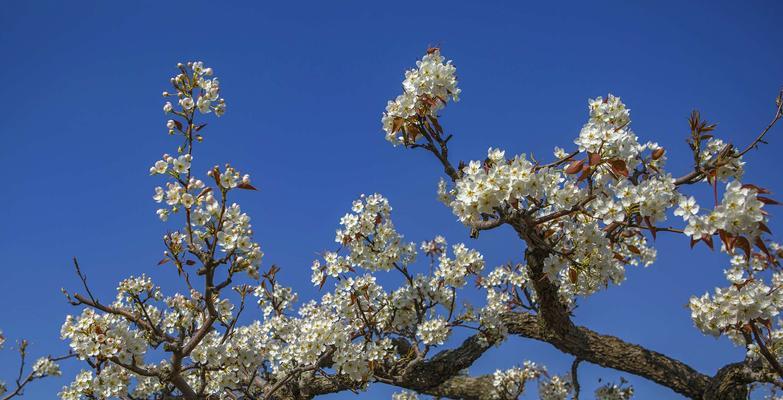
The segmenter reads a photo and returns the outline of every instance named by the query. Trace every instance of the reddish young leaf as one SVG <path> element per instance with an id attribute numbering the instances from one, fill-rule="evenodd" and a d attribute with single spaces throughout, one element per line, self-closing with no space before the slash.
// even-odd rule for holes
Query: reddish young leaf
<path id="1" fill-rule="evenodd" d="M 657 160 L 661 158 L 664 154 L 665 152 L 664 148 L 660 147 L 662 148 L 658 148 L 652 152 L 652 158 L 653 160 Z"/>
<path id="2" fill-rule="evenodd" d="M 746 256 L 746 260 L 749 260 L 751 255 L 751 249 L 749 241 L 746 238 L 742 236 L 738 236 L 734 241 L 734 245 L 744 251 Z"/>
<path id="3" fill-rule="evenodd" d="M 656 227 L 652 224 L 650 218 L 648 217 L 644 217 L 644 221 L 645 223 L 648 227 L 654 240 L 658 239 L 657 238 L 657 231 Z"/>
<path id="4" fill-rule="evenodd" d="M 601 162 L 601 158 L 600 154 L 596 153 L 588 153 L 589 157 L 589 165 L 591 166 L 595 166 L 600 164 Z"/>
<path id="5" fill-rule="evenodd" d="M 437 118 L 433 116 L 428 116 L 428 118 L 435 129 L 438 133 L 442 135 L 444 131 Z"/>
<path id="6" fill-rule="evenodd" d="M 761 238 L 760 236 L 756 236 L 754 240 L 755 245 L 769 258 L 773 258 L 772 257 L 770 253 L 764 242 Z"/>
<path id="7" fill-rule="evenodd" d="M 734 240 L 734 236 L 731 234 L 725 231 L 726 230 L 719 229 L 718 231 L 719 237 L 728 251 L 730 252 L 733 250 Z"/>
<path id="8" fill-rule="evenodd" d="M 702 241 L 704 241 L 710 248 L 710 249 L 714 250 L 714 248 L 713 239 L 711 235 L 706 235 L 702 237 Z"/>
<path id="9" fill-rule="evenodd" d="M 628 177 L 629 173 L 626 164 L 623 160 L 615 159 L 609 161 L 612 170 L 615 174 L 619 176 Z"/>
<path id="10" fill-rule="evenodd" d="M 766 197 L 761 196 L 757 196 L 757 199 L 763 203 L 769 205 L 780 205 L 781 203 L 773 199 Z"/>
<path id="11" fill-rule="evenodd" d="M 398 117 L 393 119 L 392 129 L 392 133 L 396 133 L 396 132 L 400 131 L 404 123 L 404 119 Z"/>
<path id="12" fill-rule="evenodd" d="M 584 165 L 586 166 L 583 166 L 582 174 L 578 177 L 577 182 L 580 182 L 586 179 L 591 175 L 589 166 Z"/>
<path id="13" fill-rule="evenodd" d="M 568 174 L 575 174 L 581 171 L 584 164 L 584 160 L 578 160 L 571 162 L 569 166 L 565 169 L 565 173 Z"/>
<path id="14" fill-rule="evenodd" d="M 240 182 L 237 186 L 237 188 L 247 190 L 257 190 L 255 187 L 248 183 Z"/>
<path id="15" fill-rule="evenodd" d="M 573 268 L 569 268 L 568 275 L 571 282 L 571 283 L 576 284 L 578 279 L 578 274 L 577 270 Z"/>
<path id="16" fill-rule="evenodd" d="M 760 194 L 769 194 L 772 193 L 768 190 L 764 188 L 760 187 L 756 185 L 747 183 L 742 185 L 742 188 L 749 188 L 754 190 Z"/>

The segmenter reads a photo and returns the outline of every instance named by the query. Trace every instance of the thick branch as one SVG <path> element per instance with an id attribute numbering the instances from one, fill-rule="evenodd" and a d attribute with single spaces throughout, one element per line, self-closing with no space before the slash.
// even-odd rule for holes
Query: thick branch
<path id="1" fill-rule="evenodd" d="M 540 317 L 524 313 L 509 313 L 503 317 L 510 333 L 549 343 L 562 351 L 594 364 L 626 372 L 646 378 L 693 399 L 701 399 L 711 381 L 710 377 L 700 373 L 684 363 L 638 345 L 628 343 L 614 336 L 603 335 L 583 327 L 578 327 L 565 333 L 547 328 Z"/>

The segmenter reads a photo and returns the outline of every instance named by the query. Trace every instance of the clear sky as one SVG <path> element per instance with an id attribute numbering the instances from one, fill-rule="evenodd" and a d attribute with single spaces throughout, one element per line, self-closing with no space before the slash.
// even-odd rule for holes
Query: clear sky
<path id="1" fill-rule="evenodd" d="M 196 159 L 196 171 L 225 160 L 252 174 L 260 191 L 246 194 L 239 200 L 254 219 L 257 237 L 266 253 L 265 264 L 282 266 L 282 279 L 308 298 L 318 294 L 309 284 L 309 267 L 317 252 L 332 248 L 336 223 L 360 193 L 383 192 L 391 201 L 398 230 L 417 242 L 443 233 L 452 242 L 469 241 L 466 231 L 434 196 L 441 169 L 427 154 L 392 148 L 384 139 L 379 120 L 387 99 L 398 95 L 403 74 L 430 44 L 437 44 L 457 66 L 463 100 L 446 108 L 442 121 L 453 134 L 452 153 L 455 159 L 483 159 L 489 146 L 548 157 L 554 145 L 569 148 L 587 117 L 586 99 L 609 93 L 621 96 L 632 111 L 633 126 L 641 141 L 656 140 L 669 150 L 669 167 L 676 175 L 688 169 L 687 116 L 694 107 L 719 124 L 718 135 L 746 144 L 769 120 L 776 91 L 783 83 L 782 27 L 783 5 L 780 1 L 730 2 L 641 2 L 599 1 L 547 5 L 543 2 L 377 2 L 357 1 L 305 2 L 99 1 L 5 1 L 0 12 L 0 97 L 1 225 L 0 327 L 9 339 L 29 338 L 33 355 L 65 352 L 68 346 L 58 338 L 65 314 L 77 312 L 60 294 L 60 288 L 79 289 L 70 258 L 77 255 L 99 297 L 110 299 L 119 280 L 144 271 L 165 287 L 176 280 L 173 270 L 155 266 L 162 253 L 161 237 L 168 228 L 155 217 L 151 190 L 160 181 L 148 176 L 148 167 L 165 151 L 175 151 L 176 143 L 166 135 L 161 95 L 178 61 L 201 59 L 217 71 L 229 107 L 226 116 L 207 127 L 207 139 Z M 707 374 L 743 356 L 726 341 L 705 337 L 693 327 L 685 305 L 690 297 L 722 284 L 727 258 L 701 248 L 691 251 L 685 238 L 660 235 L 658 262 L 649 268 L 630 268 L 627 282 L 580 302 L 575 319 L 591 328 L 666 353 Z M 530 359 L 548 366 L 552 373 L 565 373 L 573 360 L 545 344 L 512 339 L 477 362 L 471 372 L 485 373 Z M 783 129 L 779 128 L 770 136 L 771 145 L 750 154 L 747 180 L 783 193 L 779 160 Z M 520 259 L 523 247 L 509 229 L 484 233 L 469 245 L 482 250 L 489 266 Z M 585 391 L 597 387 L 599 378 L 629 377 L 641 399 L 676 399 L 674 392 L 641 379 L 583 364 L 579 378 Z M 42 381 L 27 391 L 29 399 L 51 399 L 81 366 L 66 362 L 64 377 Z M 0 378 L 11 381 L 14 354 L 7 349 L 0 353 Z M 362 398 L 387 398 L 392 390 L 377 385 Z M 783 222 L 772 217 L 772 232 L 783 231 Z"/>

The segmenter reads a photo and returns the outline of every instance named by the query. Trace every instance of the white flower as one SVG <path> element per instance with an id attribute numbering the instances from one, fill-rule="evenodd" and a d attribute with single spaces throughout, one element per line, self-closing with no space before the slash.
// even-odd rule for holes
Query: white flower
<path id="1" fill-rule="evenodd" d="M 62 374 L 58 365 L 48 357 L 41 357 L 34 363 L 33 368 L 33 376 L 37 377 L 52 376 L 58 376 Z"/>
<path id="2" fill-rule="evenodd" d="M 431 345 L 440 345 L 444 344 L 450 333 L 450 329 L 446 320 L 441 317 L 440 317 L 423 322 L 419 326 L 416 335 L 424 344 Z"/>
<path id="3" fill-rule="evenodd" d="M 185 97 L 179 100 L 179 102 L 180 106 L 184 109 L 189 111 L 189 110 L 193 109 L 193 108 L 195 104 L 192 98 L 190 97 Z"/>
<path id="4" fill-rule="evenodd" d="M 679 202 L 679 207 L 674 211 L 674 215 L 682 217 L 686 222 L 693 216 L 697 215 L 699 211 L 699 206 L 696 202 L 695 198 L 692 196 L 689 197 L 681 196 Z"/>
<path id="5" fill-rule="evenodd" d="M 175 159 L 172 164 L 173 169 L 177 172 L 181 174 L 186 173 L 190 167 L 191 163 L 191 155 L 182 155 Z"/>

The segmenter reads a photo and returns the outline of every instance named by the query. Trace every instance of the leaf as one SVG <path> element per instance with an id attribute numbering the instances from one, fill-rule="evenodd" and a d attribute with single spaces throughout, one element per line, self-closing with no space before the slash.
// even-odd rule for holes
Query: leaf
<path id="1" fill-rule="evenodd" d="M 702 241 L 704 241 L 710 248 L 710 249 L 714 250 L 714 248 L 713 239 L 711 235 L 706 235 L 702 237 Z"/>
<path id="2" fill-rule="evenodd" d="M 740 187 L 745 188 L 749 188 L 754 190 L 760 194 L 768 194 L 772 193 L 770 191 L 766 189 L 753 184 L 744 184 Z"/>
<path id="3" fill-rule="evenodd" d="M 207 123 L 202 123 L 204 124 L 199 125 L 194 128 L 195 130 L 195 132 L 197 132 L 204 128 L 206 125 L 207 127 Z"/>
<path id="4" fill-rule="evenodd" d="M 738 247 L 744 251 L 746 256 L 746 260 L 749 260 L 751 255 L 751 249 L 749 241 L 744 237 L 740 236 L 736 238 L 735 242 L 735 246 Z"/>
<path id="5" fill-rule="evenodd" d="M 617 175 L 619 175 L 628 178 L 629 174 L 626 164 L 623 160 L 615 159 L 614 160 L 610 160 L 608 161 L 610 165 L 613 172 Z"/>
<path id="6" fill-rule="evenodd" d="M 405 134 L 405 139 L 408 143 L 412 143 L 416 141 L 417 137 L 422 134 L 421 133 L 420 129 L 415 125 L 411 124 L 407 124 L 403 126 L 403 129 L 406 135 Z"/>
<path id="7" fill-rule="evenodd" d="M 394 118 L 392 125 L 392 133 L 396 133 L 396 132 L 400 131 L 404 123 L 404 119 L 397 117 L 398 118 Z"/>
<path id="8" fill-rule="evenodd" d="M 656 227 L 652 224 L 650 218 L 648 217 L 644 217 L 644 221 L 648 227 L 654 240 L 658 239 L 657 238 L 657 231 Z"/>
<path id="9" fill-rule="evenodd" d="M 722 229 L 718 230 L 719 237 L 728 251 L 731 252 L 733 248 L 734 241 L 734 237 L 729 233 Z"/>
<path id="10" fill-rule="evenodd" d="M 627 245 L 628 250 L 633 253 L 638 255 L 642 253 L 641 252 L 636 246 L 632 245 Z"/>
<path id="11" fill-rule="evenodd" d="M 757 199 L 763 203 L 769 205 L 780 205 L 781 203 L 773 199 L 767 197 L 761 196 L 757 196 Z"/>
<path id="12" fill-rule="evenodd" d="M 577 180 L 577 182 L 580 182 L 586 179 L 591 176 L 590 169 L 590 168 L 586 166 L 583 167 L 583 171 L 582 173 Z"/>
<path id="13" fill-rule="evenodd" d="M 182 124 L 181 122 L 177 120 L 173 120 L 176 127 L 180 130 L 182 129 Z"/>
<path id="14" fill-rule="evenodd" d="M 167 257 L 165 258 L 164 258 L 157 263 L 158 266 L 163 265 L 169 262 L 171 258 Z"/>
<path id="15" fill-rule="evenodd" d="M 569 268 L 568 274 L 569 278 L 572 284 L 576 284 L 578 280 L 578 272 L 577 270 L 573 268 Z"/>
<path id="16" fill-rule="evenodd" d="M 186 259 L 185 264 L 191 266 L 196 264 L 197 263 L 193 260 L 187 260 Z"/>
<path id="17" fill-rule="evenodd" d="M 215 181 L 217 186 L 220 187 L 222 187 L 220 180 L 220 176 L 221 176 L 218 166 L 215 166 L 212 170 L 210 175 L 212 176 Z"/>
<path id="18" fill-rule="evenodd" d="M 772 234 L 771 230 L 769 229 L 767 225 L 762 222 L 759 222 L 759 229 L 769 234 Z"/>
<path id="19" fill-rule="evenodd" d="M 572 162 L 571 162 L 567 168 L 565 169 L 565 173 L 568 174 L 575 174 L 581 171 L 585 160 L 577 160 Z"/>
<path id="20" fill-rule="evenodd" d="M 660 147 L 658 148 L 652 152 L 652 158 L 653 160 L 657 160 L 661 158 L 664 154 L 665 152 L 664 148 Z"/>
<path id="21" fill-rule="evenodd" d="M 600 164 L 601 162 L 601 158 L 600 154 L 596 153 L 588 153 L 589 155 L 589 165 L 591 166 L 595 166 Z"/>
<path id="22" fill-rule="evenodd" d="M 431 115 L 427 117 L 428 118 L 433 126 L 439 134 L 443 134 L 444 131 L 437 118 Z"/>
<path id="23" fill-rule="evenodd" d="M 255 187 L 248 183 L 242 182 L 236 185 L 237 188 L 247 190 L 257 190 Z"/>
<path id="24" fill-rule="evenodd" d="M 760 236 L 756 236 L 754 240 L 755 245 L 769 258 L 772 259 L 772 255 L 770 253 L 764 242 L 761 238 Z"/>

